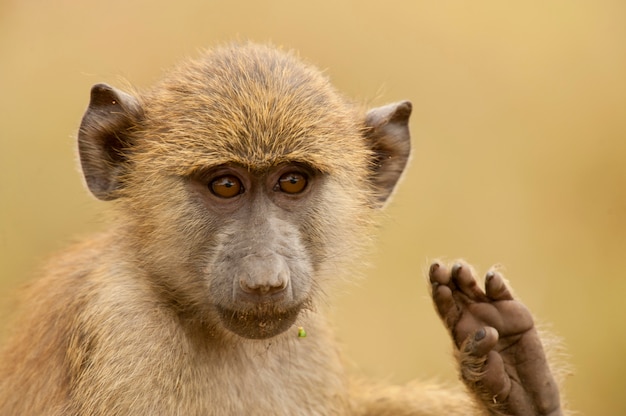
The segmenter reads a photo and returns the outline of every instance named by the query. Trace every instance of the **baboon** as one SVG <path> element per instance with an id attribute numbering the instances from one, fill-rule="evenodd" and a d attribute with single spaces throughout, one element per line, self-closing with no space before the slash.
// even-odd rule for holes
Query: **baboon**
<path id="1" fill-rule="evenodd" d="M 320 72 L 291 53 L 271 46 L 243 43 L 222 45 L 176 67 L 150 90 L 125 92 L 104 84 L 95 85 L 78 133 L 78 151 L 86 185 L 94 196 L 110 204 L 114 217 L 108 230 L 67 250 L 49 264 L 46 274 L 28 287 L 24 309 L 0 357 L 0 415 L 467 415 L 472 414 L 563 415 L 558 388 L 529 311 L 513 298 L 500 273 L 488 272 L 484 290 L 479 287 L 468 264 L 459 261 L 450 268 L 436 261 L 428 271 L 435 307 L 451 335 L 466 392 L 421 383 L 390 387 L 354 381 L 346 375 L 324 310 L 325 296 L 336 280 L 349 275 L 367 243 L 379 210 L 390 197 L 410 157 L 409 121 L 411 103 L 403 101 L 367 111 L 340 95 Z"/>

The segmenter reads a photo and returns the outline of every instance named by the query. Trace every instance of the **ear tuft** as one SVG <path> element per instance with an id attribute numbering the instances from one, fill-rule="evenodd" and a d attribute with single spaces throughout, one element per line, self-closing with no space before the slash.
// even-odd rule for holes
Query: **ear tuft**
<path id="1" fill-rule="evenodd" d="M 376 193 L 376 206 L 383 206 L 394 190 L 407 164 L 410 154 L 410 136 L 408 124 L 412 109 L 412 104 L 408 101 L 403 101 L 370 110 L 366 116 L 365 123 L 367 128 L 365 135 L 374 154 L 372 173 L 371 179 Z"/>
<path id="2" fill-rule="evenodd" d="M 81 165 L 88 188 L 99 200 L 111 200 L 119 197 L 117 192 L 121 187 L 120 177 L 124 170 L 127 152 L 132 146 L 132 141 L 129 133 L 142 116 L 142 110 L 138 100 L 134 97 L 105 84 L 97 84 L 92 87 L 89 106 L 82 120 L 78 136 L 78 146 Z"/>

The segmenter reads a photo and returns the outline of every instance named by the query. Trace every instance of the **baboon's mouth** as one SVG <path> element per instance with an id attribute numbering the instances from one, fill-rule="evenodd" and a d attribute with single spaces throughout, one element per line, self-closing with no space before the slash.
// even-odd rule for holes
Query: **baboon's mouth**
<path id="1" fill-rule="evenodd" d="M 294 307 L 283 310 L 277 310 L 261 308 L 248 310 L 233 310 L 220 306 L 216 306 L 222 322 L 227 329 L 242 337 L 250 339 L 266 339 L 277 335 L 285 331 L 293 325 L 301 309 L 301 304 Z"/>

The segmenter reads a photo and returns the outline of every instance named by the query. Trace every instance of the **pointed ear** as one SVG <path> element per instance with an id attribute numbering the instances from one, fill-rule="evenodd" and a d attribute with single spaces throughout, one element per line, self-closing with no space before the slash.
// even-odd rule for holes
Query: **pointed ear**
<path id="1" fill-rule="evenodd" d="M 408 123 L 412 108 L 410 101 L 403 101 L 372 109 L 367 113 L 365 122 L 366 126 L 366 138 L 374 154 L 371 180 L 376 192 L 375 204 L 379 207 L 383 206 L 392 193 L 407 164 L 410 153 L 410 136 Z"/>
<path id="2" fill-rule="evenodd" d="M 82 170 L 88 187 L 95 197 L 102 200 L 112 200 L 118 197 L 117 191 L 121 188 L 120 176 L 123 172 L 127 158 L 126 153 L 132 145 L 129 133 L 142 116 L 142 110 L 138 100 L 134 97 L 105 84 L 97 84 L 92 87 L 90 102 L 87 110 L 83 117 L 78 134 L 78 147 Z"/>

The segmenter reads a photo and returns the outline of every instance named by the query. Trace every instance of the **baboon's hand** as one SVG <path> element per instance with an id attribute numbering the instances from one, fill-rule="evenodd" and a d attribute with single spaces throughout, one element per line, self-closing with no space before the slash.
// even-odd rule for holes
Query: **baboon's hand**
<path id="1" fill-rule="evenodd" d="M 561 415 L 558 387 L 550 371 L 539 336 L 530 313 L 522 303 L 514 300 L 501 275 L 493 271 L 486 275 L 484 292 L 478 285 L 468 264 L 458 262 L 449 270 L 440 263 L 432 264 L 429 271 L 433 300 L 439 315 L 450 332 L 458 353 L 461 377 L 490 413 L 514 415 Z"/>

